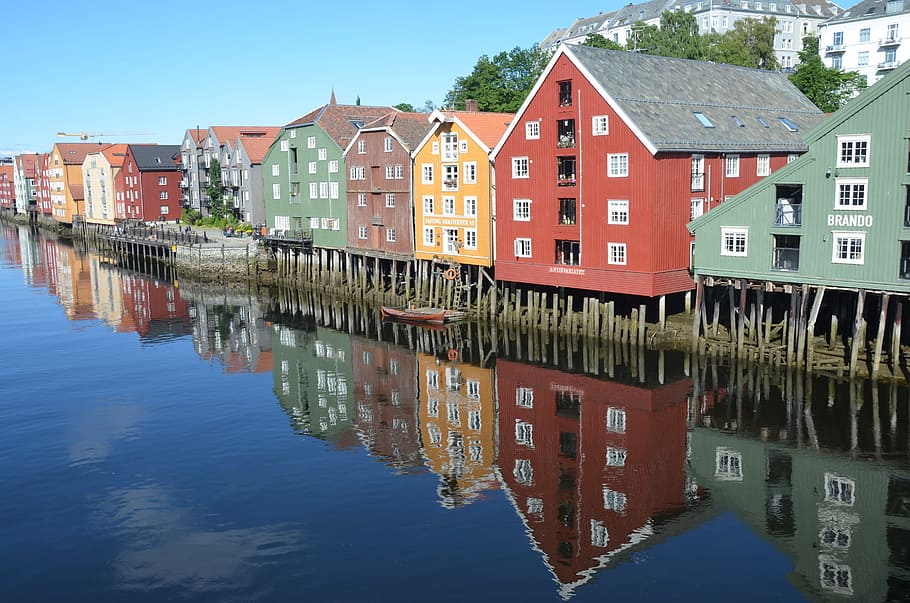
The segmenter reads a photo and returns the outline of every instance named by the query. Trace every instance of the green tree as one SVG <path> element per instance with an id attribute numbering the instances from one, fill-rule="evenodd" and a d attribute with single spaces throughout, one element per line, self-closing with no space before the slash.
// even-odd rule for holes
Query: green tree
<path id="1" fill-rule="evenodd" d="M 733 28 L 723 34 L 708 34 L 705 38 L 704 60 L 767 70 L 778 70 L 779 66 L 774 49 L 774 39 L 776 31 L 776 17 L 766 17 L 760 20 L 749 18 L 736 21 Z"/>
<path id="2" fill-rule="evenodd" d="M 220 164 L 217 158 L 212 158 L 209 170 L 210 181 L 206 188 L 206 192 L 210 201 L 209 208 L 209 212 L 213 217 L 220 218 L 224 217 L 225 210 L 223 198 L 222 185 L 222 176 Z"/>
<path id="3" fill-rule="evenodd" d="M 623 46 L 597 33 L 588 35 L 582 45 L 593 47 L 614 50 L 626 50 Z"/>
<path id="4" fill-rule="evenodd" d="M 843 72 L 835 68 L 829 68 L 824 65 L 818 51 L 818 39 L 814 36 L 803 37 L 803 48 L 799 55 L 799 63 L 794 74 L 790 76 L 790 81 L 820 109 L 825 112 L 834 112 L 866 87 L 866 80 L 858 72 Z"/>
<path id="5" fill-rule="evenodd" d="M 392 106 L 394 108 L 404 112 L 415 112 L 414 106 L 409 103 L 404 102 Z"/>
<path id="6" fill-rule="evenodd" d="M 464 109 L 466 100 L 474 98 L 480 111 L 513 112 L 519 108 L 543 70 L 549 57 L 548 53 L 534 47 L 526 49 L 516 47 L 509 51 L 500 53 L 491 58 L 487 54 L 480 57 L 469 75 L 457 77 L 453 86 L 444 99 L 444 105 L 456 109 Z"/>

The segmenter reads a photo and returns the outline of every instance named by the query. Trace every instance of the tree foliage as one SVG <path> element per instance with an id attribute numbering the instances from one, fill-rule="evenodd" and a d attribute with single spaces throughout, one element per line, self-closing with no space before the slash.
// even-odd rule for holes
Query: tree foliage
<path id="1" fill-rule="evenodd" d="M 210 200 L 209 207 L 209 214 L 217 218 L 224 217 L 225 209 L 223 200 L 222 183 L 222 176 L 219 159 L 212 157 L 209 170 L 210 182 L 206 188 L 206 192 Z"/>
<path id="2" fill-rule="evenodd" d="M 705 35 L 705 52 L 703 58 L 710 61 L 766 70 L 778 70 L 779 66 L 774 49 L 774 41 L 777 20 L 773 17 L 766 17 L 760 20 L 749 18 L 736 21 L 733 28 L 723 34 L 709 34 Z"/>
<path id="3" fill-rule="evenodd" d="M 835 68 L 829 68 L 824 65 L 818 51 L 818 39 L 814 36 L 807 36 L 803 41 L 803 48 L 799 55 L 799 63 L 794 74 L 790 78 L 794 85 L 798 88 L 818 107 L 825 112 L 834 112 L 866 87 L 866 80 L 858 72 L 843 72 Z"/>
<path id="4" fill-rule="evenodd" d="M 625 48 L 621 45 L 597 33 L 593 33 L 588 35 L 582 45 L 591 47 L 615 50 L 624 50 Z"/>
<path id="5" fill-rule="evenodd" d="M 460 110 L 464 109 L 466 100 L 473 99 L 477 101 L 478 109 L 482 111 L 503 112 L 514 112 L 519 108 L 542 72 L 549 57 L 547 53 L 535 47 L 524 49 L 517 46 L 508 52 L 503 51 L 491 58 L 487 55 L 482 55 L 469 75 L 456 78 L 453 88 L 448 92 L 444 100 L 445 106 Z"/>
<path id="6" fill-rule="evenodd" d="M 698 60 L 703 58 L 703 39 L 700 35 L 697 20 L 693 13 L 682 11 L 664 11 L 661 16 L 660 27 L 653 25 L 647 25 L 641 22 L 633 24 L 631 37 L 627 45 L 628 49 L 654 55 Z"/>

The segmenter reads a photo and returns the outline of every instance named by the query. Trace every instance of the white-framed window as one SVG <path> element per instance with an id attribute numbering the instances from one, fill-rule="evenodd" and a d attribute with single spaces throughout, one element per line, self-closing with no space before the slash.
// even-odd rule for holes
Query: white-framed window
<path id="1" fill-rule="evenodd" d="M 608 224 L 629 224 L 629 200 L 608 200 Z"/>
<path id="2" fill-rule="evenodd" d="M 533 388 L 519 386 L 516 389 L 516 405 L 522 408 L 526 408 L 528 409 L 533 408 L 534 394 Z"/>
<path id="3" fill-rule="evenodd" d="M 512 157 L 512 177 L 517 179 L 522 178 L 529 178 L 529 162 L 528 157 Z"/>
<path id="4" fill-rule="evenodd" d="M 864 265 L 864 247 L 866 232 L 833 232 L 832 263 Z"/>
<path id="5" fill-rule="evenodd" d="M 608 264 L 619 265 L 626 265 L 626 243 L 612 243 L 612 242 L 608 244 Z"/>
<path id="6" fill-rule="evenodd" d="M 852 570 L 850 566 L 845 564 L 840 563 L 839 559 L 825 555 L 819 555 L 819 562 L 820 584 L 824 590 L 840 595 L 852 595 L 854 591 L 852 587 Z"/>
<path id="7" fill-rule="evenodd" d="M 284 151 L 285 152 L 289 150 L 289 141 L 285 139 L 280 141 L 280 151 Z"/>
<path id="8" fill-rule="evenodd" d="M 443 170 L 443 190 L 457 190 L 458 188 L 459 165 L 457 164 L 445 164 L 442 166 Z"/>
<path id="9" fill-rule="evenodd" d="M 158 181 L 158 185 L 162 186 L 166 186 L 167 184 L 167 177 L 165 176 L 159 176 Z M 132 167 L 132 164 L 130 164 L 130 167 Z"/>
<path id="10" fill-rule="evenodd" d="M 691 190 L 696 191 L 704 191 L 704 155 L 700 154 L 693 154 L 691 158 Z"/>
<path id="11" fill-rule="evenodd" d="M 314 216 L 309 219 L 310 228 L 314 230 L 319 229 L 320 229 L 321 225 L 321 222 L 319 217 L 318 216 Z"/>
<path id="12" fill-rule="evenodd" d="M 592 135 L 597 136 L 608 135 L 609 131 L 608 126 L 608 115 L 597 115 L 592 117 Z"/>
<path id="13" fill-rule="evenodd" d="M 438 371 L 429 369 L 426 371 L 427 385 L 427 390 L 439 390 Z"/>
<path id="14" fill-rule="evenodd" d="M 613 432 L 622 434 L 626 432 L 626 412 L 622 409 L 614 407 L 608 407 L 607 418 L 607 430 Z"/>
<path id="15" fill-rule="evenodd" d="M 855 481 L 849 478 L 831 473 L 825 473 L 825 501 L 850 506 L 854 505 L 855 499 Z"/>
<path id="16" fill-rule="evenodd" d="M 327 149 L 325 148 L 319 148 L 317 152 L 318 160 L 326 160 L 327 158 Z"/>
<path id="17" fill-rule="evenodd" d="M 278 201 L 281 197 L 281 188 L 280 183 L 273 183 L 272 187 L 272 191 L 273 199 Z"/>
<path id="18" fill-rule="evenodd" d="M 328 169 L 329 173 L 337 173 L 339 169 L 339 164 L 338 160 L 333 160 L 329 162 Z"/>
<path id="19" fill-rule="evenodd" d="M 533 484 L 533 470 L 531 462 L 529 459 L 516 459 L 513 471 L 513 476 L 515 479 L 516 483 L 524 485 L 529 485 Z"/>
<path id="20" fill-rule="evenodd" d="M 766 154 L 759 154 L 756 158 L 756 175 L 760 177 L 768 176 L 771 172 L 770 155 Z"/>
<path id="21" fill-rule="evenodd" d="M 386 165 L 388 166 L 385 166 L 385 179 L 389 180 L 394 179 L 394 166 L 390 165 Z"/>
<path id="22" fill-rule="evenodd" d="M 159 194 L 159 198 L 160 200 L 164 200 L 168 199 L 168 192 L 166 191 L 160 191 Z"/>
<path id="23" fill-rule="evenodd" d="M 399 164 L 394 166 L 394 179 L 403 179 L 404 177 L 404 166 Z"/>
<path id="24" fill-rule="evenodd" d="M 464 216 L 477 216 L 477 196 L 465 196 L 464 199 Z"/>
<path id="25" fill-rule="evenodd" d="M 365 226 L 359 226 L 358 229 L 358 235 L 359 239 L 363 240 L 367 239 L 367 227 Z"/>
<path id="26" fill-rule="evenodd" d="M 329 191 L 328 182 L 319 182 L 319 199 L 328 199 Z"/>
<path id="27" fill-rule="evenodd" d="M 443 210 L 443 215 L 447 216 L 451 216 L 455 215 L 455 197 L 451 196 L 442 196 Z"/>
<path id="28" fill-rule="evenodd" d="M 740 159 L 739 155 L 727 155 L 725 159 L 725 173 L 726 177 L 731 178 L 739 177 L 739 167 Z"/>
<path id="29" fill-rule="evenodd" d="M 869 51 L 859 51 L 857 57 L 857 62 L 858 66 L 869 66 Z"/>
<path id="30" fill-rule="evenodd" d="M 513 199 L 513 219 L 516 221 L 530 221 L 531 201 L 530 199 Z"/>
<path id="31" fill-rule="evenodd" d="M 721 227 L 721 255 L 728 256 L 736 256 L 745 257 L 748 253 L 748 228 L 734 227 Z"/>
<path id="32" fill-rule="evenodd" d="M 315 161 L 311 161 L 309 162 L 308 163 L 308 174 L 316 174 L 317 172 L 317 162 Z"/>
<path id="33" fill-rule="evenodd" d="M 280 176 L 280 165 L 276 163 L 271 166 L 271 172 L 272 176 Z"/>
<path id="34" fill-rule="evenodd" d="M 309 199 L 318 199 L 318 182 L 309 182 Z"/>
<path id="35" fill-rule="evenodd" d="M 360 154 L 365 154 L 366 152 L 366 142 L 363 138 L 358 141 L 357 153 Z M 313 147 L 309 147 L 311 148 L 315 147 L 315 138 L 313 138 Z"/>
<path id="36" fill-rule="evenodd" d="M 742 468 L 742 456 L 741 452 L 725 447 L 717 447 L 715 458 L 715 478 L 722 481 L 742 481 L 743 477 Z"/>
<path id="37" fill-rule="evenodd" d="M 457 161 L 458 157 L 458 135 L 454 132 L 447 132 L 442 134 L 443 152 L 442 161 Z"/>
<path id="38" fill-rule="evenodd" d="M 857 178 L 853 179 L 843 178 L 836 178 L 836 185 L 837 196 L 835 200 L 834 210 L 856 210 L 865 211 L 867 208 L 867 190 L 868 178 Z"/>
<path id="39" fill-rule="evenodd" d="M 167 215 L 169 212 L 169 207 L 166 205 L 161 205 L 159 208 L 159 213 L 163 215 Z"/>
<path id="40" fill-rule="evenodd" d="M 525 132 L 527 140 L 535 140 L 540 138 L 540 129 L 538 121 L 526 121 L 525 124 Z"/>
<path id="41" fill-rule="evenodd" d="M 434 196 L 423 196 L 423 215 L 432 215 L 434 212 Z"/>
<path id="42" fill-rule="evenodd" d="M 468 141 L 465 139 L 463 139 L 459 141 L 459 147 L 460 153 L 467 153 L 468 149 Z"/>
<path id="43" fill-rule="evenodd" d="M 424 227 L 423 232 L 423 244 L 426 246 L 433 246 L 435 243 L 435 228 L 431 227 Z"/>
<path id="44" fill-rule="evenodd" d="M 690 220 L 694 220 L 694 219 L 703 215 L 704 211 L 704 198 L 692 198 L 690 202 Z"/>
<path id="45" fill-rule="evenodd" d="M 316 137 L 314 136 L 308 136 L 307 139 L 307 148 L 311 149 L 316 148 Z"/>
<path id="46" fill-rule="evenodd" d="M 627 496 L 623 493 L 612 490 L 605 486 L 603 488 L 603 493 L 604 509 L 620 513 L 624 513 L 627 505 Z"/>
<path id="47" fill-rule="evenodd" d="M 531 257 L 532 253 L 531 238 L 515 238 L 514 243 L 515 253 L 516 257 Z"/>
<path id="48" fill-rule="evenodd" d="M 533 448 L 534 444 L 533 435 L 533 426 L 531 423 L 519 420 L 516 420 L 515 425 L 515 440 L 517 444 L 527 446 Z"/>
<path id="49" fill-rule="evenodd" d="M 476 161 L 472 161 L 468 162 L 463 162 L 463 179 L 465 184 L 475 184 L 477 181 L 477 165 Z"/>
<path id="50" fill-rule="evenodd" d="M 838 147 L 837 167 L 841 168 L 862 167 L 869 167 L 869 149 L 871 138 L 868 134 L 859 136 L 837 136 Z"/>
<path id="51" fill-rule="evenodd" d="M 384 152 L 392 152 L 393 148 L 393 138 L 388 136 L 384 138 Z"/>
<path id="52" fill-rule="evenodd" d="M 434 164 L 423 163 L 421 167 L 422 180 L 422 184 L 432 184 L 434 181 Z"/>
<path id="53" fill-rule="evenodd" d="M 608 177 L 627 177 L 629 172 L 628 157 L 628 153 L 621 153 L 619 154 L 608 154 Z"/>
<path id="54" fill-rule="evenodd" d="M 466 249 L 473 250 L 477 249 L 477 229 L 464 229 L 464 239 L 465 237 L 464 248 Z"/>
<path id="55" fill-rule="evenodd" d="M 395 206 L 395 193 L 387 193 L 386 195 L 385 206 L 387 208 L 394 208 Z"/>
<path id="56" fill-rule="evenodd" d="M 396 232 L 395 228 L 387 228 L 386 231 L 386 242 L 396 242 Z"/>
<path id="57" fill-rule="evenodd" d="M 626 462 L 627 455 L 627 451 L 624 449 L 612 447 L 608 447 L 606 451 L 606 465 L 612 467 L 624 467 Z"/>
<path id="58" fill-rule="evenodd" d="M 350 167 L 350 180 L 365 180 L 365 167 Z"/>
<path id="59" fill-rule="evenodd" d="M 329 199 L 339 199 L 339 182 L 335 181 L 331 181 L 329 184 Z"/>
<path id="60" fill-rule="evenodd" d="M 434 155 L 439 155 L 439 142 L 434 140 L 431 144 L 431 154 Z"/>
<path id="61" fill-rule="evenodd" d="M 788 154 L 787 158 L 787 162 L 788 164 L 798 159 L 799 155 L 797 154 Z"/>

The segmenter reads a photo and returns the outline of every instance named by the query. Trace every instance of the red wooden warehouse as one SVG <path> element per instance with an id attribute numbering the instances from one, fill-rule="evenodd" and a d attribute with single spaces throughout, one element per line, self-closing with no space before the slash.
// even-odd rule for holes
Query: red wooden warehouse
<path id="1" fill-rule="evenodd" d="M 806 150 L 802 134 L 820 121 L 824 115 L 780 73 L 580 46 L 562 46 L 554 55 L 492 155 L 496 165 L 496 279 L 500 280 L 653 297 L 689 290 L 693 284 L 689 271 L 691 238 L 685 225 L 696 216 L 761 179 Z"/>
<path id="2" fill-rule="evenodd" d="M 180 155 L 180 145 L 134 145 L 130 144 L 122 167 L 116 177 L 115 186 L 117 191 L 116 218 L 151 222 L 161 220 L 172 221 L 181 217 L 182 210 L 180 202 L 181 198 L 180 182 L 181 176 L 177 161 Z"/>

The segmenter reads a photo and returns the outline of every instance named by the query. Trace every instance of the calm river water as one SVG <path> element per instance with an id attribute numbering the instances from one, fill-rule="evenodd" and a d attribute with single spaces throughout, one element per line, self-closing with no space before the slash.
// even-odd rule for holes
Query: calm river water
<path id="1" fill-rule="evenodd" d="M 535 342 L 488 338 L 470 324 L 434 332 L 411 326 L 377 324 L 374 316 L 338 308 L 310 313 L 294 304 L 137 274 L 26 228 L 0 224 L 0 338 L 5 356 L 0 378 L 0 601 L 605 601 L 901 600 L 910 596 L 910 490 L 908 393 L 902 388 L 849 383 L 747 367 L 702 366 L 676 354 L 571 351 Z"/>

